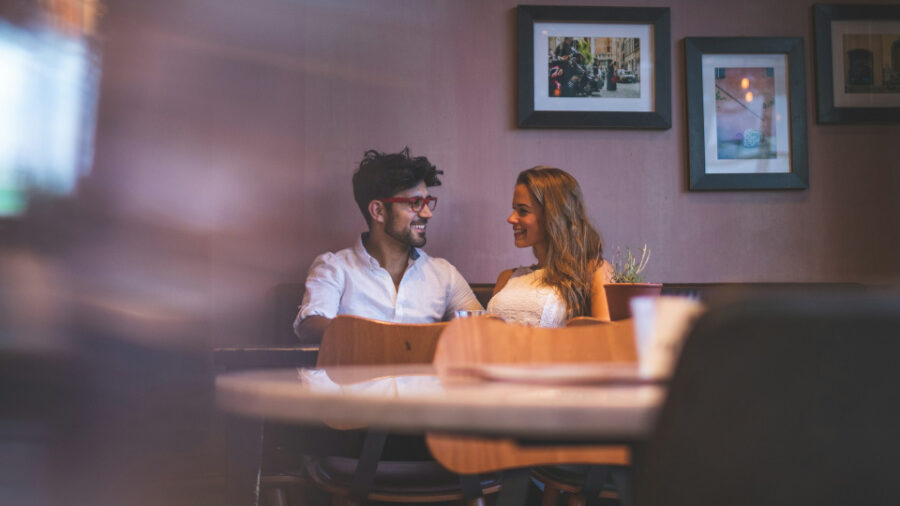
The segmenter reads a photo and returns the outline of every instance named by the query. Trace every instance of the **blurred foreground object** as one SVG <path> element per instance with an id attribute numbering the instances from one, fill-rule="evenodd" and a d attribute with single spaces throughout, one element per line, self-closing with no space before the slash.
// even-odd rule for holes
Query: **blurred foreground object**
<path id="1" fill-rule="evenodd" d="M 864 294 L 847 292 L 786 296 L 738 302 L 712 309 L 701 317 L 686 340 L 670 386 L 668 399 L 659 417 L 656 432 L 640 453 L 640 479 L 635 482 L 640 504 L 665 506 L 843 504 L 894 505 L 900 495 L 900 483 L 896 479 L 896 457 L 900 451 L 900 405 L 900 372 L 895 363 L 900 350 L 900 295 L 886 293 Z"/>
<path id="2" fill-rule="evenodd" d="M 207 443 L 210 418 L 210 378 L 204 355 L 149 348 L 96 336 L 79 341 L 77 353 L 0 351 L 0 503 L 33 506 L 125 504 L 153 506 L 209 503 L 213 499 L 197 478 L 202 468 L 208 471 L 203 448 Z"/>
<path id="3" fill-rule="evenodd" d="M 92 161 L 100 69 L 99 46 L 94 32 L 102 8 L 97 0 L 45 0 L 26 2 L 11 2 L 0 7 L 0 152 L 0 220 L 22 215 L 28 207 L 29 195 L 36 193 L 57 196 L 70 195 L 75 191 L 78 179 L 89 172 Z"/>

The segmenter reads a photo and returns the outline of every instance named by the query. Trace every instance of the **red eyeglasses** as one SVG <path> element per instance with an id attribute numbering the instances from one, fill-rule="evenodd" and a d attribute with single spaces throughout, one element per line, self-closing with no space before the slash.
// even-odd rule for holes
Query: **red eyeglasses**
<path id="1" fill-rule="evenodd" d="M 388 203 L 408 203 L 411 210 L 417 213 L 421 212 L 426 204 L 430 210 L 434 210 L 436 206 L 437 197 L 433 196 L 429 196 L 427 197 L 415 197 L 409 198 L 397 197 L 384 199 L 380 199 L 381 202 Z"/>

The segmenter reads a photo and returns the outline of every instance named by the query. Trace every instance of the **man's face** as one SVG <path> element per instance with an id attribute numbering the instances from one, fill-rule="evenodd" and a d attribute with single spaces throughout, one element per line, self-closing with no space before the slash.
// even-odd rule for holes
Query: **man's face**
<path id="1" fill-rule="evenodd" d="M 399 202 L 386 204 L 386 212 L 385 231 L 387 235 L 407 245 L 415 247 L 423 247 L 426 243 L 426 227 L 428 219 L 432 217 L 432 213 L 426 204 L 418 213 L 413 211 L 408 203 Z M 412 188 L 395 194 L 391 197 L 407 198 L 424 197 L 429 196 L 427 187 L 423 181 Z"/>

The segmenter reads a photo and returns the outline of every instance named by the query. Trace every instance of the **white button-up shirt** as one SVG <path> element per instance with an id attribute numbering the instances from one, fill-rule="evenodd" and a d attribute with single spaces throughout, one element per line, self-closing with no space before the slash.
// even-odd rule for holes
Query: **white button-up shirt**
<path id="1" fill-rule="evenodd" d="M 421 250 L 412 247 L 408 266 L 396 290 L 390 274 L 366 251 L 361 236 L 354 247 L 319 255 L 311 265 L 305 285 L 305 291 L 294 326 L 296 330 L 302 320 L 313 315 L 333 318 L 338 315 L 347 314 L 378 320 L 403 323 L 431 323 L 449 319 L 456 310 L 482 308 L 468 284 L 454 266 L 444 259 L 431 257 Z"/>

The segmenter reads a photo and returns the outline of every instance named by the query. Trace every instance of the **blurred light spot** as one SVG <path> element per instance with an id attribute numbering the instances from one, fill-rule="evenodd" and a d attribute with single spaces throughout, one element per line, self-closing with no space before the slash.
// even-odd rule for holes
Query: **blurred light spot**
<path id="1" fill-rule="evenodd" d="M 99 71 L 86 39 L 59 34 L 46 30 L 27 30 L 0 20 L 0 142 L 0 216 L 13 216 L 23 213 L 27 204 L 27 194 L 33 190 L 56 195 L 65 195 L 73 192 L 78 178 L 89 170 L 92 159 L 93 136 Z"/>
<path id="2" fill-rule="evenodd" d="M 747 78 L 743 78 L 741 81 L 741 88 L 743 89 L 747 89 L 749 86 L 749 79 Z"/>
<path id="3" fill-rule="evenodd" d="M 745 101 L 748 102 L 752 102 L 754 97 L 753 93 L 751 92 L 747 92 L 745 95 Z"/>

